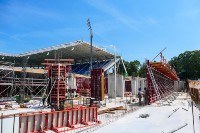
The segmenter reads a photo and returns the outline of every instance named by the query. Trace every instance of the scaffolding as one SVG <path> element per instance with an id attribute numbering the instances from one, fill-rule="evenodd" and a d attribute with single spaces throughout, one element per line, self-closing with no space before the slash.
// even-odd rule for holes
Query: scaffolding
<path id="1" fill-rule="evenodd" d="M 5 62 L 1 61 L 0 64 L 0 97 L 1 97 L 0 101 L 4 101 L 15 100 L 13 97 L 13 96 L 18 95 L 20 95 L 22 104 L 24 101 L 24 97 L 34 98 L 35 97 L 42 94 L 42 90 L 46 88 L 48 83 L 48 79 L 46 77 L 46 73 L 41 73 L 45 75 L 41 78 L 27 78 L 26 69 L 26 68 L 24 65 L 23 71 L 17 72 L 15 72 L 15 70 L 14 63 L 9 62 Z M 20 76 L 21 74 L 21 77 L 17 77 L 19 73 Z M 31 72 L 34 73 L 34 71 Z"/>
<path id="2" fill-rule="evenodd" d="M 14 73 L 13 68 L 14 64 L 9 62 L 5 62 L 1 61 L 0 64 L 0 93 L 1 101 L 5 101 L 12 100 L 12 95 L 14 88 L 13 84 L 13 80 L 12 78 L 10 79 L 9 77 L 13 77 L 14 75 Z"/>

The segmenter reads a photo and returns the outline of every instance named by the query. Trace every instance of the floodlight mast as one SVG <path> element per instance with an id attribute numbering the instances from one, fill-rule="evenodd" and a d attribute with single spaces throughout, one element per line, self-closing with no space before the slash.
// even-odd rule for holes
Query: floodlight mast
<path id="1" fill-rule="evenodd" d="M 93 67 L 92 64 L 93 63 L 92 60 L 92 55 L 93 57 L 92 52 L 92 42 L 93 36 L 92 29 L 89 17 L 87 21 L 88 30 L 90 30 L 90 71 L 91 71 Z"/>

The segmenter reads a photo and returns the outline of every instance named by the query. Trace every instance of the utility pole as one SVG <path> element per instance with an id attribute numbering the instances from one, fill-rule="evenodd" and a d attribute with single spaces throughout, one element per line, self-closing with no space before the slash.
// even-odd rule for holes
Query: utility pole
<path id="1" fill-rule="evenodd" d="M 92 66 L 92 55 L 93 57 L 92 52 L 92 42 L 93 36 L 92 29 L 89 17 L 87 21 L 88 30 L 90 30 L 90 71 L 91 71 L 93 67 Z"/>
<path id="2" fill-rule="evenodd" d="M 117 91 L 116 88 L 116 49 L 114 45 L 113 44 L 114 52 L 114 64 L 115 62 L 114 66 L 114 70 L 115 68 L 114 73 L 114 81 L 115 95 L 115 104 L 116 106 L 116 101 L 117 97 L 116 92 Z"/>
<path id="3" fill-rule="evenodd" d="M 114 91 L 115 103 L 116 105 L 116 101 L 117 93 L 116 95 L 117 88 L 116 90 L 117 86 L 116 88 L 117 84 L 116 81 L 117 83 L 116 79 L 117 81 L 117 75 L 116 62 L 116 47 L 114 45 L 110 45 L 106 47 L 112 47 L 114 51 Z M 125 70 L 126 72 L 126 69 Z"/>

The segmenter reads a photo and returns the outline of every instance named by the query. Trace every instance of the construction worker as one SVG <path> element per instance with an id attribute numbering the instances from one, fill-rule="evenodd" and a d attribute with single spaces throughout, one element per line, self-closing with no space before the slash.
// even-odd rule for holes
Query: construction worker
<path id="1" fill-rule="evenodd" d="M 42 97 L 43 106 L 45 106 L 45 101 L 47 97 L 46 93 L 45 92 L 44 95 Z"/>
<path id="2" fill-rule="evenodd" d="M 143 105 L 142 104 L 141 100 L 142 96 L 141 88 L 137 89 L 139 90 L 138 93 L 139 102 L 139 106 Z"/>
<path id="3" fill-rule="evenodd" d="M 144 105 L 147 105 L 148 103 L 148 94 L 146 86 L 144 89 Z"/>

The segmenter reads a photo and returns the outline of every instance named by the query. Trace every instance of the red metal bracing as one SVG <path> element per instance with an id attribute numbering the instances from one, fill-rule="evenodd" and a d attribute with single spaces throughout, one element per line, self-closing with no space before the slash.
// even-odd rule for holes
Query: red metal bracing
<path id="1" fill-rule="evenodd" d="M 52 110 L 51 112 L 43 112 L 25 113 L 21 113 L 19 116 L 19 133 L 42 133 L 46 131 L 51 130 L 55 131 L 57 133 L 65 132 L 68 131 L 89 126 L 94 126 L 92 125 L 100 124 L 100 121 L 97 120 L 97 108 L 96 106 L 90 107 L 81 106 L 80 108 L 74 108 L 70 110 L 56 111 Z M 80 126 L 76 127 L 77 124 L 81 124 Z M 58 130 L 61 129 L 63 130 Z"/>
<path id="2" fill-rule="evenodd" d="M 150 104 L 165 97 L 170 94 L 174 91 L 174 80 L 177 80 L 177 76 L 173 69 L 170 72 L 168 65 L 163 65 L 163 62 L 151 62 L 147 61 L 147 67 L 149 67 L 149 69 L 147 69 L 147 73 L 148 91 L 148 103 Z"/>
<path id="3" fill-rule="evenodd" d="M 91 97 L 95 98 L 102 101 L 103 99 L 104 101 L 104 70 L 100 68 L 96 69 L 93 69 L 91 72 Z"/>

